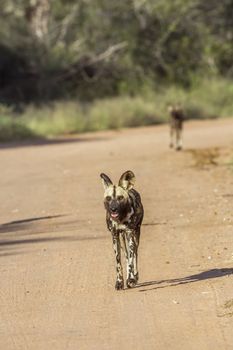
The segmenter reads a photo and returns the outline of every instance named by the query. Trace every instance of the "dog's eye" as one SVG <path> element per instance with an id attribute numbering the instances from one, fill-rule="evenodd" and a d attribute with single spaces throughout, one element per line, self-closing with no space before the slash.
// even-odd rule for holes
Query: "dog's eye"
<path id="1" fill-rule="evenodd" d="M 116 198 L 120 201 L 123 200 L 124 197 L 121 195 Z"/>
<path id="2" fill-rule="evenodd" d="M 106 196 L 106 200 L 109 201 L 111 200 L 111 196 Z"/>

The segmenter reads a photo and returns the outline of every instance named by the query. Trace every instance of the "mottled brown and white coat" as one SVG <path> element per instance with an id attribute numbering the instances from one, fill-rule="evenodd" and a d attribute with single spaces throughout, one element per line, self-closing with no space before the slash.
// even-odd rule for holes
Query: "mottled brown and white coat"
<path id="1" fill-rule="evenodd" d="M 130 288 L 136 285 L 139 277 L 137 264 L 138 256 L 138 249 L 140 237 L 140 230 L 144 212 L 139 193 L 134 188 L 135 177 L 132 171 L 126 171 L 120 178 L 118 185 L 114 185 L 108 176 L 102 173 L 101 176 L 104 188 L 104 204 L 106 211 L 106 217 L 107 227 L 112 235 L 113 245 L 116 261 L 116 281 L 115 288 L 119 290 L 124 288 L 123 272 L 121 260 L 121 246 L 123 249 L 125 254 L 127 266 L 126 266 L 127 276 L 126 285 Z"/>
<path id="2" fill-rule="evenodd" d="M 174 145 L 174 137 L 175 139 L 175 146 L 176 150 L 181 150 L 183 145 L 182 138 L 182 133 L 184 117 L 184 112 L 180 105 L 176 104 L 177 105 L 171 105 L 168 107 L 168 111 L 170 115 L 170 147 L 172 148 Z"/>

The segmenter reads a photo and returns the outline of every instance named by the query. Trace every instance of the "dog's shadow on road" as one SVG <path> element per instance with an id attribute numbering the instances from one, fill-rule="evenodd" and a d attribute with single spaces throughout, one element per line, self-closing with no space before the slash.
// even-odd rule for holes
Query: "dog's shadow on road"
<path id="1" fill-rule="evenodd" d="M 140 283 L 136 286 L 133 288 L 143 288 L 138 291 L 141 292 L 158 289 L 177 286 L 179 285 L 192 283 L 206 280 L 218 278 L 231 275 L 233 274 L 233 268 L 215 268 L 185 277 L 173 279 L 167 279 L 155 281 L 151 281 L 145 282 Z M 154 286 L 151 288 L 149 287 Z M 142 287 L 147 287 L 145 288 Z"/>
<path id="2" fill-rule="evenodd" d="M 90 234 L 83 234 L 81 231 L 77 232 L 77 226 L 80 226 L 87 221 L 75 217 L 62 219 L 67 216 L 68 218 L 69 214 L 60 214 L 56 215 L 51 215 L 36 217 L 32 217 L 0 224 L 0 258 L 11 255 L 17 255 L 31 251 L 25 248 L 29 245 L 40 243 L 46 244 L 45 248 L 49 243 L 58 242 L 71 242 L 71 243 L 80 241 L 103 240 L 107 239 L 107 236 L 93 232 Z"/>

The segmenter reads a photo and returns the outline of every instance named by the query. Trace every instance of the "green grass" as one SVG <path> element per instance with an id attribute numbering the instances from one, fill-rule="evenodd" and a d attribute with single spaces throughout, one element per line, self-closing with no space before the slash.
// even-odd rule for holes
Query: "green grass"
<path id="1" fill-rule="evenodd" d="M 16 119 L 12 117 L 6 116 L 1 116 L 0 119 L 0 141 L 4 142 L 6 141 L 10 141 L 14 140 L 15 141 L 22 141 L 22 140 L 35 138 L 39 136 L 32 130 L 20 119 Z"/>
<path id="2" fill-rule="evenodd" d="M 160 89 L 156 92 L 146 88 L 141 88 L 141 94 L 133 97 L 126 96 L 97 100 L 89 105 L 82 104 L 77 101 L 69 101 L 57 102 L 49 106 L 36 107 L 34 106 L 28 106 L 20 116 L 15 116 L 13 112 L 5 107 L 0 108 L 0 141 L 19 140 L 37 137 L 54 137 L 54 136 L 110 129 L 119 129 L 125 127 L 133 127 L 137 126 L 158 124 L 167 122 L 168 118 L 167 108 L 168 104 L 180 102 L 184 108 L 188 119 L 200 119 L 226 117 L 233 117 L 233 82 L 220 79 L 206 79 L 201 82 L 197 83 L 189 90 L 185 90 L 175 86 Z"/>

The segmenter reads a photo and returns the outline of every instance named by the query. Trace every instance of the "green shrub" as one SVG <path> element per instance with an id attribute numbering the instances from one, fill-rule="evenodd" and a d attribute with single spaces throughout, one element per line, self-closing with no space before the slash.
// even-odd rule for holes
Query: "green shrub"
<path id="1" fill-rule="evenodd" d="M 9 141 L 13 140 L 15 141 L 27 139 L 31 138 L 35 138 L 37 135 L 26 125 L 22 122 L 22 120 L 15 119 L 11 117 L 6 116 L 2 117 L 1 115 L 0 120 L 0 141 Z"/>

